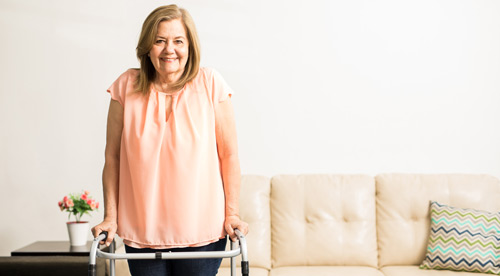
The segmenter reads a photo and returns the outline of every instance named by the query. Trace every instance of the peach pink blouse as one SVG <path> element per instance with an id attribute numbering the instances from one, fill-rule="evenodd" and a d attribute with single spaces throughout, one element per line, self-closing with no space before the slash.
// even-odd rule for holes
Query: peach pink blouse
<path id="1" fill-rule="evenodd" d="M 166 248 L 200 246 L 215 242 L 226 235 L 223 227 L 225 207 L 224 193 L 217 150 L 214 112 L 216 105 L 229 97 L 232 91 L 215 69 L 201 68 L 196 78 L 185 85 L 183 89 L 171 95 L 152 89 L 147 97 L 139 93 L 134 93 L 134 83 L 138 75 L 138 69 L 129 69 L 118 78 L 107 91 L 111 94 L 112 99 L 117 101 L 124 107 L 123 130 L 121 139 L 119 184 L 118 223 L 117 233 L 128 246 L 140 248 Z M 172 106 L 170 117 L 166 117 L 166 97 L 172 97 Z"/>

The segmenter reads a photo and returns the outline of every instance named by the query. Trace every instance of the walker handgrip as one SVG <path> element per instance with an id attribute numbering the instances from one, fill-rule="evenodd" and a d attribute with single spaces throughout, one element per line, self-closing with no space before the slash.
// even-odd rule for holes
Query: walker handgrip
<path id="1" fill-rule="evenodd" d="M 88 271 L 88 276 L 96 276 L 96 264 L 89 264 Z"/>
<path id="2" fill-rule="evenodd" d="M 107 231 L 103 231 L 98 235 L 100 235 L 104 234 L 105 236 L 103 240 L 105 241 L 106 240 L 108 236 L 108 232 Z"/>
<path id="3" fill-rule="evenodd" d="M 247 261 L 243 261 L 242 260 L 241 265 L 242 276 L 248 276 L 249 274 L 249 262 Z"/>

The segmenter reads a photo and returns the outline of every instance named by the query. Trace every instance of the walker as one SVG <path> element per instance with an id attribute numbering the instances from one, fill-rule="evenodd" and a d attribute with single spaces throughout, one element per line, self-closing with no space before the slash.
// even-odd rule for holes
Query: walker
<path id="1" fill-rule="evenodd" d="M 90 276 L 96 276 L 96 256 L 110 260 L 110 276 L 115 276 L 115 260 L 120 259 L 195 259 L 218 258 L 231 258 L 231 276 L 236 276 L 236 257 L 241 254 L 242 256 L 241 266 L 242 276 L 249 276 L 249 265 L 247 253 L 247 246 L 245 237 L 237 228 L 235 232 L 238 238 L 238 242 L 234 242 L 230 240 L 230 251 L 215 251 L 193 252 L 177 252 L 137 253 L 119 254 L 115 253 L 115 241 L 112 242 L 109 247 L 110 253 L 102 252 L 98 247 L 100 241 L 106 240 L 108 232 L 104 231 L 97 237 L 93 241 L 90 252 L 88 274 Z M 239 243 L 239 247 L 235 248 L 237 243 Z"/>

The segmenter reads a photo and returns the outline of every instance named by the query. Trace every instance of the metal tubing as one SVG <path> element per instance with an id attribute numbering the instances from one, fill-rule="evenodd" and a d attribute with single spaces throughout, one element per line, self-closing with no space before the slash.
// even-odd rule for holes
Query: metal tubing
<path id="1" fill-rule="evenodd" d="M 98 246 L 101 240 L 102 240 L 106 239 L 107 235 L 106 234 L 102 234 L 100 235 L 94 239 L 89 253 L 89 261 L 88 276 L 95 276 L 96 274 L 96 257 L 99 251 Z"/>
<path id="2" fill-rule="evenodd" d="M 239 241 L 239 247 L 235 249 L 236 242 L 229 241 L 232 243 L 230 244 L 231 250 L 227 251 L 213 251 L 191 252 L 165 252 L 161 253 L 161 259 L 193 259 L 216 258 L 231 258 L 231 276 L 235 276 L 236 264 L 235 260 L 238 255 L 242 255 L 242 275 L 248 275 L 249 268 L 247 252 L 247 246 L 245 237 L 238 229 L 234 229 Z M 89 256 L 89 276 L 92 267 L 95 272 L 96 257 L 100 257 L 110 259 L 110 275 L 115 276 L 115 260 L 120 259 L 157 259 L 157 253 L 135 253 L 119 254 L 115 253 L 115 242 L 114 239 L 110 246 L 110 253 L 102 252 L 98 247 L 99 243 L 107 238 L 107 233 L 103 233 L 93 240 Z"/>
<path id="3" fill-rule="evenodd" d="M 237 229 L 235 229 L 235 233 L 236 233 L 239 240 L 240 247 L 240 251 L 242 255 L 241 268 L 242 276 L 248 276 L 249 274 L 249 265 L 247 253 L 247 246 L 245 236 Z"/>
<path id="4" fill-rule="evenodd" d="M 242 253 L 242 261 L 248 261 L 247 250 L 247 245 L 245 236 L 237 229 L 235 229 L 235 233 L 236 233 L 239 240 L 241 255 Z"/>
<path id="5" fill-rule="evenodd" d="M 112 259 L 110 261 L 110 276 L 115 276 L 115 261 L 116 260 Z M 113 240 L 110 245 L 110 253 L 114 254 L 115 252 L 115 246 L 116 248 L 115 240 Z"/>
<path id="6" fill-rule="evenodd" d="M 106 237 L 106 235 L 102 234 L 96 238 L 95 237 L 91 246 L 89 257 L 89 264 L 96 264 L 96 253 L 99 249 L 98 248 L 99 242 L 105 239 Z"/>
<path id="7" fill-rule="evenodd" d="M 161 259 L 192 259 L 215 258 L 228 258 L 236 256 L 240 254 L 240 248 L 228 251 L 214 251 L 192 252 L 174 252 L 176 253 L 168 252 L 163 252 L 161 255 Z M 109 259 L 156 259 L 156 253 L 125 253 L 127 254 L 108 253 L 97 250 L 97 256 Z"/>
<path id="8" fill-rule="evenodd" d="M 231 264 L 231 276 L 236 276 L 236 257 L 232 257 L 230 260 Z M 236 242 L 233 242 L 230 238 L 230 249 L 233 250 L 235 248 L 236 244 Z"/>

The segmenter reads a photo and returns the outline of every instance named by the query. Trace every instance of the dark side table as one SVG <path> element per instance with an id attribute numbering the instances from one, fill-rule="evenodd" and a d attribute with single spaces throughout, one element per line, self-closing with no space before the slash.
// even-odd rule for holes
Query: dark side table
<path id="1" fill-rule="evenodd" d="M 69 241 L 38 241 L 11 252 L 11 257 L 0 257 L 0 275 L 14 275 L 39 276 L 50 275 L 54 276 L 65 275 L 81 275 L 83 276 L 88 275 L 88 265 L 90 248 L 92 241 L 87 242 L 87 245 L 75 247 L 70 246 Z M 97 258 L 97 275 L 101 276 L 105 276 L 105 260 L 101 258 Z M 107 248 L 103 248 L 102 251 L 107 251 Z"/>
<path id="2" fill-rule="evenodd" d="M 92 244 L 92 241 L 88 241 L 86 245 L 80 246 L 71 246 L 69 241 L 38 241 L 21 248 L 11 252 L 11 256 L 89 256 L 90 248 Z"/>

